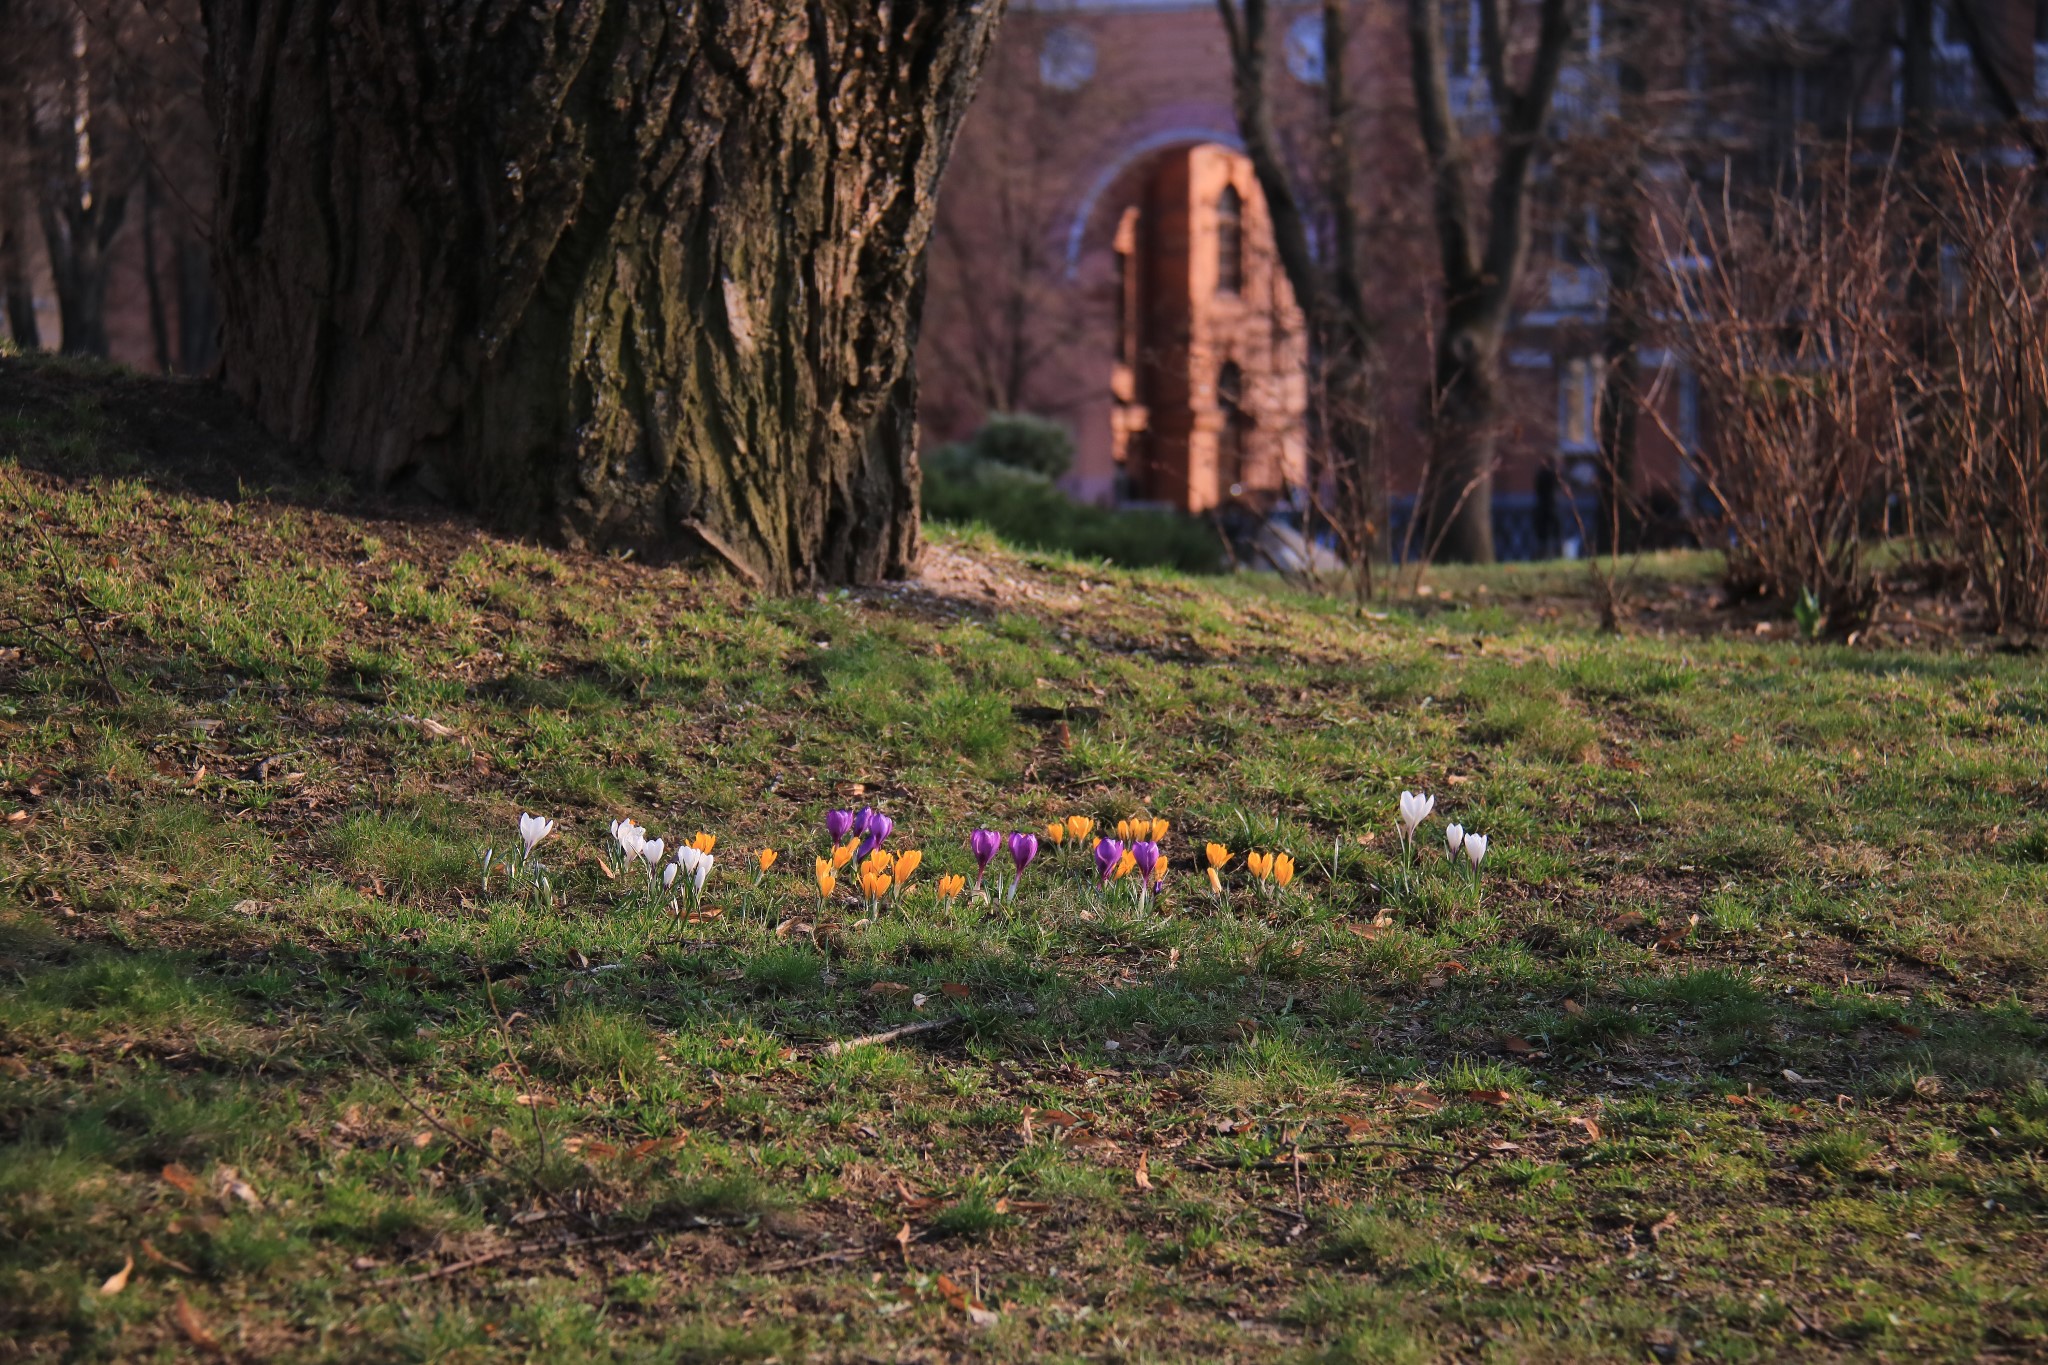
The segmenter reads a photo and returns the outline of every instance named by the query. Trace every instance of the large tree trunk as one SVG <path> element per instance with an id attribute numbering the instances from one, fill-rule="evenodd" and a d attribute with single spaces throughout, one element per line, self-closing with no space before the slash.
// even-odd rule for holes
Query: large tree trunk
<path id="1" fill-rule="evenodd" d="M 656 554 L 714 555 L 762 586 L 875 579 L 908 571 L 917 550 L 916 390 L 910 363 L 935 186 L 1002 7 L 1001 0 L 561 0 L 548 4 L 438 0 L 207 0 L 212 95 L 222 139 L 216 244 L 226 379 L 268 428 L 379 486 L 407 479 L 474 507 L 505 527 Z"/>

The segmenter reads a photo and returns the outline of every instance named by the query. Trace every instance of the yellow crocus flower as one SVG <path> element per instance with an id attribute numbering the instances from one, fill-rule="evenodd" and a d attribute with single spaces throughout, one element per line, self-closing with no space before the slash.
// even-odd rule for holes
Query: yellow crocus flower
<path id="1" fill-rule="evenodd" d="M 940 877 L 937 884 L 937 893 L 940 900 L 951 900 L 960 895 L 966 884 L 964 874 L 947 874 Z"/>
<path id="2" fill-rule="evenodd" d="M 858 848 L 858 842 L 850 839 L 847 843 L 832 850 L 830 862 L 833 869 L 837 870 L 850 862 Z"/>
<path id="3" fill-rule="evenodd" d="M 914 873 L 921 864 L 922 854 L 920 850 L 912 849 L 905 851 L 895 859 L 895 875 L 899 891 L 905 887 Z"/>
<path id="4" fill-rule="evenodd" d="M 1272 864 L 1273 878 L 1282 889 L 1286 888 L 1292 881 L 1295 871 L 1295 863 L 1289 854 L 1281 853 L 1274 858 Z"/>
<path id="5" fill-rule="evenodd" d="M 1127 848 L 1113 870 L 1113 878 L 1120 879 L 1132 871 L 1136 864 L 1135 855 Z"/>
<path id="6" fill-rule="evenodd" d="M 887 892 L 893 880 L 887 873 L 864 869 L 861 876 L 861 884 L 864 895 L 873 900 L 880 900 Z"/>
<path id="7" fill-rule="evenodd" d="M 1267 880 L 1271 874 L 1273 863 L 1272 855 L 1258 852 L 1248 852 L 1245 856 L 1245 861 L 1249 870 L 1261 881 Z"/>
<path id="8" fill-rule="evenodd" d="M 1222 894 L 1222 887 L 1218 870 L 1214 865 L 1207 869 L 1207 877 L 1213 893 L 1219 896 Z"/>
<path id="9" fill-rule="evenodd" d="M 1065 825 L 1061 822 L 1056 820 L 1049 823 L 1046 827 L 1046 833 L 1049 840 L 1056 846 L 1063 844 L 1065 836 Z"/>
<path id="10" fill-rule="evenodd" d="M 1092 818 L 1079 815 L 1073 815 L 1066 818 L 1067 833 L 1077 842 L 1087 838 L 1092 832 L 1094 825 Z"/>
<path id="11" fill-rule="evenodd" d="M 863 875 L 873 872 L 886 872 L 891 866 L 893 859 L 891 854 L 880 848 L 875 848 L 861 863 L 860 870 Z"/>
<path id="12" fill-rule="evenodd" d="M 815 874 L 820 897 L 830 898 L 836 888 L 836 878 L 833 864 L 825 858 L 817 858 L 816 863 Z"/>
<path id="13" fill-rule="evenodd" d="M 772 868 L 778 857 L 777 851 L 772 848 L 765 848 L 759 851 L 758 859 L 760 871 L 765 872 Z"/>
<path id="14" fill-rule="evenodd" d="M 1233 854 L 1224 845 L 1214 842 L 1209 842 L 1206 846 L 1206 856 L 1209 867 L 1213 870 L 1219 870 L 1227 864 Z"/>
<path id="15" fill-rule="evenodd" d="M 1118 820 L 1116 828 L 1119 841 L 1128 843 L 1132 841 L 1131 822 L 1129 818 Z"/>
<path id="16" fill-rule="evenodd" d="M 708 854 L 713 852 L 716 841 L 716 835 L 700 831 L 696 833 L 690 841 L 690 846 L 699 852 Z"/>
<path id="17" fill-rule="evenodd" d="M 1163 841 L 1169 832 L 1169 822 L 1164 819 L 1155 819 L 1150 824 L 1150 836 L 1153 842 Z"/>

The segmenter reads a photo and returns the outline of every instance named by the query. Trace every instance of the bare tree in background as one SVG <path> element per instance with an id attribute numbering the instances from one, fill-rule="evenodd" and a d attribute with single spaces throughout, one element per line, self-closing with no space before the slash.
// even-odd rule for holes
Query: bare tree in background
<path id="1" fill-rule="evenodd" d="M 1276 136 L 1269 78 L 1269 7 L 1265 0 L 1217 0 L 1232 59 L 1234 103 L 1239 130 L 1267 204 L 1277 255 L 1309 331 L 1313 443 L 1323 458 L 1311 462 L 1309 497 L 1320 498 L 1326 471 L 1338 503 L 1331 520 L 1351 564 L 1359 596 L 1369 593 L 1384 526 L 1376 422 L 1376 330 L 1365 297 L 1360 259 L 1360 210 L 1354 190 L 1351 97 L 1346 68 L 1352 17 L 1348 0 L 1322 0 L 1322 104 L 1318 131 L 1320 183 L 1312 188 L 1298 187 Z M 1329 241 L 1320 255 L 1311 247 L 1307 205 L 1318 202 L 1329 223 Z"/>
<path id="2" fill-rule="evenodd" d="M 933 232 L 925 332 L 965 342 L 944 358 L 979 412 L 1060 415 L 1096 395 L 1102 385 L 1098 366 L 1076 375 L 1069 364 L 1076 350 L 1090 351 L 1102 304 L 1072 287 L 1063 230 L 1072 211 L 1071 174 L 1077 145 L 1086 145 L 1119 123 L 1119 88 L 1113 81 L 1042 79 L 1041 46 L 1063 17 L 1059 9 L 1035 9 L 1013 14 L 983 76 L 973 110 L 962 129 Z"/>
<path id="3" fill-rule="evenodd" d="M 1493 562 L 1492 474 L 1501 409 L 1500 354 L 1528 254 L 1530 188 L 1560 70 L 1583 16 L 1585 0 L 1541 0 L 1525 75 L 1516 82 L 1515 20 L 1520 7 L 1507 0 L 1478 0 L 1480 31 L 1478 58 L 1494 122 L 1491 175 L 1480 185 L 1470 127 L 1453 106 L 1440 0 L 1408 0 L 1411 71 L 1420 128 L 1432 182 L 1434 216 L 1443 278 L 1443 317 L 1436 343 L 1432 392 L 1432 454 L 1422 505 L 1435 557 L 1470 562 Z"/>

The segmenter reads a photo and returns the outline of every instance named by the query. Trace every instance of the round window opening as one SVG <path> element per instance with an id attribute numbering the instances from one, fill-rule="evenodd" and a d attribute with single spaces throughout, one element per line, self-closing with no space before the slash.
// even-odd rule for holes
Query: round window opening
<path id="1" fill-rule="evenodd" d="M 1095 44 L 1086 32 L 1076 27 L 1063 26 L 1048 34 L 1041 50 L 1039 65 L 1042 82 L 1049 87 L 1064 91 L 1078 90 L 1092 79 L 1096 70 L 1097 55 Z"/>

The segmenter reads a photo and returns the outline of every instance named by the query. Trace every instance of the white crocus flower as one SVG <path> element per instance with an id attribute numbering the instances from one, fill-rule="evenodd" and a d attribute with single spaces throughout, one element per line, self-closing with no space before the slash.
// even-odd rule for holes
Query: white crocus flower
<path id="1" fill-rule="evenodd" d="M 1469 838 L 1461 824 L 1453 823 L 1446 828 L 1446 841 L 1449 854 L 1455 856 Z"/>
<path id="2" fill-rule="evenodd" d="M 660 839 L 646 840 L 639 850 L 639 856 L 645 860 L 651 875 L 653 869 L 659 866 L 666 848 L 665 841 Z"/>
<path id="3" fill-rule="evenodd" d="M 646 842 L 646 830 L 627 818 L 611 822 L 611 833 L 614 840 L 619 846 L 628 860 L 639 857 Z"/>
<path id="4" fill-rule="evenodd" d="M 522 813 L 519 824 L 520 835 L 525 846 L 526 852 L 530 855 L 539 843 L 553 833 L 556 827 L 556 822 L 537 815 Z"/>
<path id="5" fill-rule="evenodd" d="M 677 864 L 671 863 L 663 870 L 662 881 L 665 889 L 672 888 L 679 871 Z"/>
<path id="6" fill-rule="evenodd" d="M 1463 847 L 1473 869 L 1477 871 L 1488 847 L 1488 840 L 1486 836 L 1476 833 L 1471 833 L 1464 836 Z"/>
<path id="7" fill-rule="evenodd" d="M 715 858 L 712 854 L 690 849 L 696 856 L 690 865 L 693 878 L 693 895 L 701 896 L 707 879 L 715 862 Z"/>
<path id="8" fill-rule="evenodd" d="M 1434 806 L 1434 798 L 1421 793 L 1404 790 L 1400 796 L 1400 820 L 1404 839 L 1411 839 L 1418 825 L 1432 813 Z"/>

